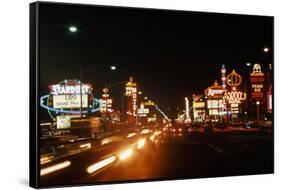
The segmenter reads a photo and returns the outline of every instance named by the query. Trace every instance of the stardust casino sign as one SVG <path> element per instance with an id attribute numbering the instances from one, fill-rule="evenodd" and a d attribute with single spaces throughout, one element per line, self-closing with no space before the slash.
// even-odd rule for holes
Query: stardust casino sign
<path id="1" fill-rule="evenodd" d="M 88 99 L 91 86 L 90 84 L 83 84 L 81 85 L 76 82 L 71 81 L 73 82 L 67 82 L 63 84 L 50 85 L 49 88 L 50 88 L 50 92 L 53 96 L 53 106 L 54 108 L 65 109 L 71 109 L 80 108 L 81 106 L 81 95 L 82 97 L 82 108 L 87 108 L 88 106 Z"/>
<path id="2" fill-rule="evenodd" d="M 100 110 L 100 100 L 94 98 L 92 92 L 93 89 L 91 84 L 84 84 L 79 81 L 75 80 L 65 80 L 55 84 L 48 86 L 50 90 L 49 94 L 40 97 L 40 103 L 41 107 L 47 110 L 52 119 L 56 120 L 56 117 L 60 115 L 68 115 L 72 116 L 86 113 L 92 113 Z"/>
<path id="3" fill-rule="evenodd" d="M 72 83 L 74 82 L 67 82 L 64 84 L 49 85 L 50 93 L 54 95 L 64 95 L 73 94 L 77 95 L 81 94 L 80 90 L 81 91 L 82 90 L 82 94 L 89 94 L 89 90 L 91 87 L 91 85 L 89 84 L 81 84 L 83 85 Z"/>

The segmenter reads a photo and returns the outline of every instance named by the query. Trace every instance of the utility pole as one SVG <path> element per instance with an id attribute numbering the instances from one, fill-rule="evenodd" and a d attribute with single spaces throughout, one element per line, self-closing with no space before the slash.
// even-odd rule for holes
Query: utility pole
<path id="1" fill-rule="evenodd" d="M 259 107 L 260 109 L 260 101 L 256 101 L 257 109 L 257 124 L 259 127 L 259 115 L 260 113 L 259 114 L 260 110 Z"/>
<path id="2" fill-rule="evenodd" d="M 80 117 L 82 117 L 82 69 L 80 65 Z"/>

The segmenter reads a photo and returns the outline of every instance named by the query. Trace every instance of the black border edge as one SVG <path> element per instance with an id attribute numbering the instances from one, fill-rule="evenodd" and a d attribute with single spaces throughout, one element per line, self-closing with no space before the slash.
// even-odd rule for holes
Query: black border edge
<path id="1" fill-rule="evenodd" d="M 80 2 L 73 2 L 51 1 L 45 0 L 43 1 L 39 0 L 38 2 L 41 4 L 60 5 L 69 6 L 82 6 L 100 7 L 115 8 L 122 9 L 126 9 L 144 11 L 158 11 L 181 12 L 186 12 L 198 14 L 217 14 L 221 15 L 238 16 L 246 16 L 271 17 L 275 17 L 272 15 L 253 14 L 241 13 L 235 13 L 219 12 L 208 10 L 210 11 L 204 11 L 188 10 L 184 9 L 166 8 L 160 8 L 152 7 L 154 8 L 143 6 L 132 6 L 120 5 L 100 4 L 92 4 Z"/>
<path id="2" fill-rule="evenodd" d="M 82 3 L 74 3 L 50 1 L 38 1 L 29 4 L 29 50 L 30 61 L 29 70 L 29 119 L 29 186 L 38 189 L 54 188 L 77 187 L 100 185 L 105 185 L 124 184 L 150 182 L 158 182 L 176 180 L 203 179 L 207 178 L 230 177 L 250 176 L 263 175 L 267 175 L 276 173 L 275 166 L 275 140 L 275 108 L 274 104 L 275 92 L 275 76 L 274 41 L 275 16 L 271 15 L 261 15 L 237 13 L 233 13 L 205 11 L 194 11 L 178 9 L 167 9 L 143 7 L 133 7 L 110 5 L 102 5 Z M 273 121 L 272 125 L 273 129 L 273 158 L 273 169 L 272 173 L 247 174 L 243 175 L 243 174 L 227 176 L 202 177 L 190 178 L 183 177 L 169 178 L 160 178 L 137 180 L 132 180 L 100 182 L 85 183 L 79 184 L 80 183 L 68 185 L 40 186 L 40 144 L 39 137 L 40 133 L 39 110 L 40 101 L 39 92 L 39 72 L 40 70 L 39 59 L 39 4 L 48 4 L 70 6 L 68 5 L 77 6 L 86 6 L 128 9 L 135 10 L 161 11 L 176 12 L 186 12 L 198 14 L 214 14 L 236 16 L 244 16 L 267 17 L 272 19 L 272 31 L 273 35 L 272 44 L 273 51 L 272 62 L 273 71 L 272 75 L 272 90 L 273 96 L 272 103 Z"/>
<path id="3" fill-rule="evenodd" d="M 34 2 L 29 4 L 29 186 L 35 188 L 39 188 L 39 167 L 38 160 L 39 162 L 38 153 L 39 148 L 38 139 L 39 135 L 38 130 L 38 70 L 38 22 L 39 18 L 38 17 L 38 2 Z"/>
<path id="4" fill-rule="evenodd" d="M 275 115 L 275 105 L 274 107 L 275 101 L 275 42 L 274 44 L 275 36 L 275 16 L 272 16 L 271 18 L 272 26 L 271 30 L 272 30 L 272 50 L 271 55 L 272 73 L 271 79 L 272 81 L 272 111 L 271 109 L 272 115 L 272 132 L 273 130 L 272 137 L 272 151 L 273 149 L 272 158 L 273 169 L 272 173 L 275 174 L 276 174 L 276 158 L 275 160 L 276 152 L 276 148 L 275 141 L 276 137 Z"/>

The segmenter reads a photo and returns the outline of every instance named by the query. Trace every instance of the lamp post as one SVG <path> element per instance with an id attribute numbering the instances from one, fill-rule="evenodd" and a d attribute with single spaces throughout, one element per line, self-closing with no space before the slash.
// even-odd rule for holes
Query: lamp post
<path id="1" fill-rule="evenodd" d="M 83 92 L 82 74 L 84 74 L 92 71 L 96 69 L 98 67 L 95 67 L 92 69 L 85 71 L 84 72 L 82 68 L 80 64 L 79 76 L 80 80 L 80 117 L 82 117 L 83 111 L 83 103 L 82 105 L 83 101 L 83 95 L 82 90 Z M 69 32 L 74 34 L 78 32 L 79 31 L 77 26 L 73 25 L 59 24 L 61 25 L 56 25 L 48 26 L 40 29 L 43 30 L 51 28 L 56 28 L 60 27 L 67 28 L 67 29 Z M 116 70 L 117 67 L 115 65 L 111 65 L 110 68 L 111 72 L 112 71 Z"/>
<path id="2" fill-rule="evenodd" d="M 259 109 L 260 101 L 256 101 L 257 111 L 256 109 L 257 113 L 257 124 L 259 127 L 259 114 L 260 110 Z"/>
<path id="3" fill-rule="evenodd" d="M 124 111 L 124 93 L 125 92 L 121 91 L 121 120 L 123 123 L 124 119 L 124 114 L 125 116 Z M 110 89 L 113 87 L 117 86 L 121 84 L 123 85 L 127 83 L 127 81 L 118 81 L 108 86 L 107 88 Z M 111 68 L 111 70 L 116 70 L 116 69 L 116 66 L 111 66 Z M 115 67 L 115 68 L 112 68 L 113 67 Z"/>
<path id="4" fill-rule="evenodd" d="M 82 74 L 88 73 L 93 71 L 99 68 L 100 67 L 94 67 L 90 69 L 83 71 L 81 64 L 80 66 L 80 70 L 79 74 L 80 82 L 80 117 L 82 117 L 83 108 L 82 101 L 83 103 L 82 98 L 83 94 L 82 93 Z M 112 65 L 111 64 L 110 69 L 111 71 L 115 71 L 117 67 Z"/>
<path id="5" fill-rule="evenodd" d="M 82 107 L 83 109 L 82 104 L 82 69 L 80 65 L 80 73 L 79 71 L 80 79 L 80 117 L 82 117 Z"/>
<path id="6" fill-rule="evenodd" d="M 246 65 L 246 69 L 247 71 L 246 76 L 244 82 L 244 91 L 249 95 L 251 93 L 249 87 L 250 84 L 252 84 L 248 81 L 250 81 L 250 68 L 252 64 L 253 63 L 247 62 Z M 245 108 L 244 112 L 245 118 L 245 122 L 248 122 L 248 117 L 249 103 L 249 99 L 248 97 L 245 101 Z"/>

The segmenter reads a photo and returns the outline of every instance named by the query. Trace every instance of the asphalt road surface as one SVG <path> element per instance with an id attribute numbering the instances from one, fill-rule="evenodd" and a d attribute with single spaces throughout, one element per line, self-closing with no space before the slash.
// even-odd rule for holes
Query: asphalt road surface
<path id="1" fill-rule="evenodd" d="M 199 133 L 189 134 L 186 132 L 181 133 L 163 132 L 152 139 L 147 134 L 146 142 L 140 150 L 136 149 L 124 160 L 116 160 L 112 163 L 92 173 L 85 172 L 87 167 L 100 160 L 108 158 L 129 147 L 136 146 L 137 138 L 130 139 L 130 142 L 124 142 L 117 144 L 112 144 L 97 151 L 89 151 L 75 155 L 70 158 L 72 165 L 60 171 L 52 173 L 41 178 L 41 185 L 54 186 L 66 184 L 70 185 L 128 181 L 130 180 L 145 181 L 169 179 L 184 179 L 206 177 L 229 176 L 239 175 L 262 174 L 274 172 L 273 167 L 273 153 L 272 134 L 263 132 L 251 133 L 235 133 L 211 134 Z"/>

